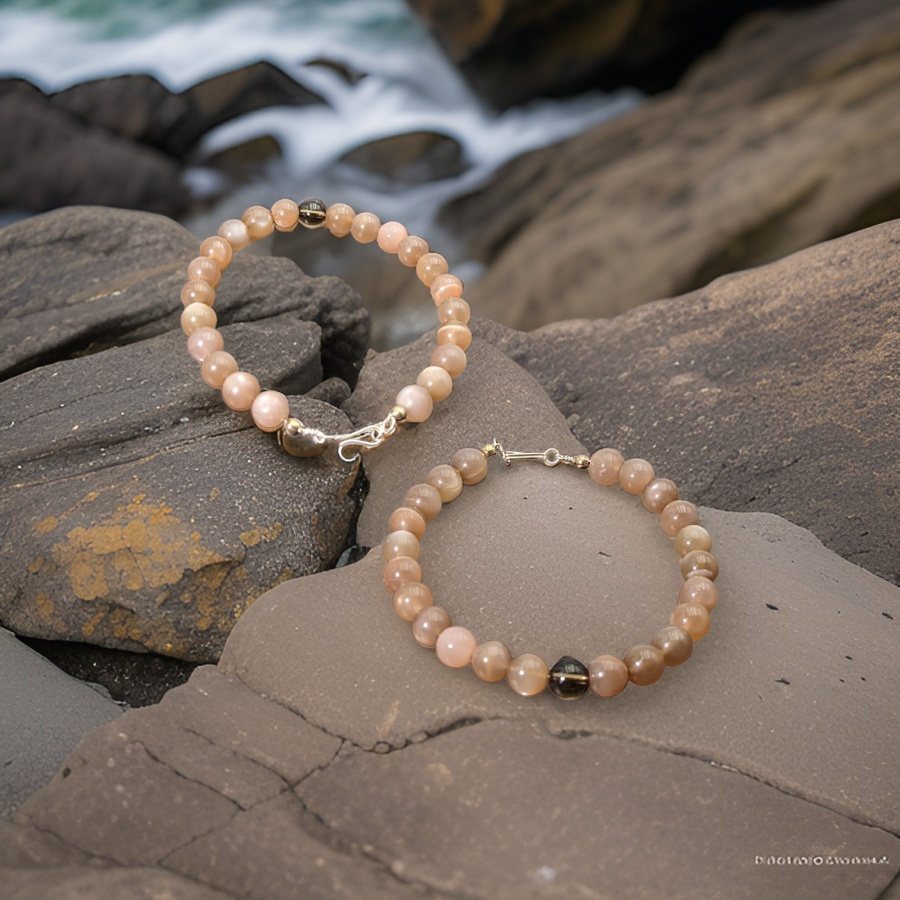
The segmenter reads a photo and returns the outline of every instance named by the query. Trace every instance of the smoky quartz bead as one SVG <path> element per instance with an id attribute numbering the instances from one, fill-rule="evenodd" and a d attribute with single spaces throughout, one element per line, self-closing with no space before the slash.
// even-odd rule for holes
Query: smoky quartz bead
<path id="1" fill-rule="evenodd" d="M 579 661 L 569 656 L 564 656 L 558 660 L 550 670 L 548 688 L 557 698 L 564 700 L 574 700 L 579 698 L 587 691 L 589 684 L 589 675 L 587 667 Z"/>
<path id="2" fill-rule="evenodd" d="M 326 205 L 323 201 L 316 199 L 309 199 L 302 201 L 299 205 L 299 223 L 303 226 L 307 228 L 313 229 L 321 227 L 325 224 L 327 209 Z"/>

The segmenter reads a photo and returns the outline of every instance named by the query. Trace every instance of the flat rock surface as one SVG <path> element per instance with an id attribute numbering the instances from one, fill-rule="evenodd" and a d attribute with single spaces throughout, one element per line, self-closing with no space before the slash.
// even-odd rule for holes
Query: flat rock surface
<path id="1" fill-rule="evenodd" d="M 611 320 L 561 322 L 525 335 L 482 324 L 482 332 L 539 379 L 586 447 L 621 446 L 633 455 L 664 460 L 671 477 L 701 503 L 731 510 L 773 512 L 809 529 L 836 553 L 900 585 L 896 500 L 900 493 L 897 447 L 900 419 L 900 219 L 812 248 L 773 264 L 722 278 L 687 296 L 645 306 Z"/>
<path id="2" fill-rule="evenodd" d="M 10 818 L 23 801 L 46 783 L 88 730 L 120 716 L 122 708 L 95 689 L 66 675 L 7 631 L 0 629 L 0 712 L 0 818 Z"/>
<path id="3" fill-rule="evenodd" d="M 663 890 L 671 897 L 877 898 L 896 874 L 898 857 L 896 671 L 900 590 L 827 551 L 812 535 L 776 516 L 701 510 L 723 568 L 712 629 L 688 662 L 649 688 L 630 687 L 617 698 L 564 704 L 547 694 L 529 700 L 441 665 L 391 612 L 377 549 L 356 565 L 284 583 L 254 603 L 233 630 L 218 668 L 203 667 L 155 708 L 132 712 L 86 738 L 47 787 L 26 801 L 6 842 L 19 885 L 55 883 L 44 870 L 58 859 L 60 884 L 72 876 L 72 852 L 135 870 L 162 869 L 238 897 L 396 897 L 643 896 Z M 429 525 L 420 556 L 430 586 L 458 623 L 552 662 L 564 652 L 586 659 L 649 639 L 665 622 L 680 580 L 671 543 L 636 498 L 594 484 L 582 471 L 525 463 L 506 469 L 494 458 L 487 481 L 465 491 Z M 425 426 L 406 429 L 367 461 L 372 487 L 359 536 L 373 544 L 387 531 L 386 515 L 407 488 L 460 446 L 497 436 L 516 449 L 579 448 L 538 383 L 487 342 L 479 342 L 452 395 Z M 361 416 L 384 405 L 375 388 L 422 366 L 418 346 L 370 359 L 351 410 Z M 702 835 L 702 851 L 686 852 L 685 835 Z M 777 865 L 784 855 L 807 859 L 807 865 Z"/>
<path id="4" fill-rule="evenodd" d="M 488 271 L 466 294 L 481 315 L 524 330 L 566 318 L 608 316 L 646 302 L 696 289 L 722 274 L 778 258 L 803 247 L 899 216 L 900 176 L 896 149 L 900 135 L 900 9 L 893 0 L 844 0 L 790 16 L 758 20 L 701 63 L 674 90 L 574 138 L 510 162 L 484 189 L 451 205 L 445 223 L 468 241 L 469 251 L 488 263 Z"/>

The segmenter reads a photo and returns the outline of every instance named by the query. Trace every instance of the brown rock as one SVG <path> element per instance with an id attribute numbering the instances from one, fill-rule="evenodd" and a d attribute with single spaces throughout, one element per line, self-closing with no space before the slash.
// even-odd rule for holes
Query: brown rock
<path id="1" fill-rule="evenodd" d="M 896 273 L 900 270 L 900 224 L 900 220 L 823 244 L 773 264 L 720 279 L 694 294 L 645 306 L 611 320 L 562 322 L 526 335 L 483 326 L 484 333 L 539 379 L 564 415 L 570 416 L 575 434 L 589 447 L 620 446 L 632 455 L 663 459 L 673 480 L 702 503 L 732 510 L 774 512 L 810 530 L 832 550 L 886 579 L 899 584 L 895 498 L 900 494 L 896 452 L 900 418 L 896 377 L 900 367 L 900 349 L 895 338 L 897 307 Z"/>
<path id="2" fill-rule="evenodd" d="M 530 329 L 563 318 L 611 315 L 647 301 L 700 288 L 718 275 L 766 262 L 801 248 L 900 215 L 900 169 L 895 165 L 900 126 L 900 10 L 891 0 L 843 0 L 818 10 L 757 24 L 698 66 L 676 90 L 575 138 L 510 162 L 486 188 L 452 206 L 446 219 L 455 232 L 466 235 L 472 251 L 490 264 L 486 276 L 467 291 L 480 313 L 515 328 Z"/>
<path id="3" fill-rule="evenodd" d="M 356 148 L 343 156 L 341 161 L 381 176 L 389 181 L 409 185 L 414 185 L 458 176 L 465 171 L 461 145 L 454 139 L 445 135 L 428 132 L 412 132 L 380 139 Z"/>
<path id="4" fill-rule="evenodd" d="M 668 0 L 649 5 L 638 0 L 605 0 L 588 3 L 577 0 L 467 0 L 407 0 L 483 97 L 496 106 L 505 108 L 537 97 L 576 93 L 589 88 L 631 86 L 652 92 L 671 87 L 691 63 L 714 46 L 733 23 L 754 10 L 786 9 L 815 5 L 815 1 L 763 2 L 748 0 L 713 6 L 700 0 Z"/>

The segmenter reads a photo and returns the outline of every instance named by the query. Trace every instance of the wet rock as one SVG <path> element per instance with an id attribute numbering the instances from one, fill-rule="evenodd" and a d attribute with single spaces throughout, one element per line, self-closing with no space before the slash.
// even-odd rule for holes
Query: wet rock
<path id="1" fill-rule="evenodd" d="M 800 0 L 784 2 L 748 0 L 712 7 L 701 0 L 669 0 L 648 5 L 637 0 L 607 0 L 591 3 L 563 0 L 551 3 L 522 0 L 479 0 L 462 4 L 453 0 L 407 0 L 482 96 L 501 109 L 539 97 L 573 94 L 592 88 L 612 88 L 627 85 L 654 92 L 671 87 L 694 60 L 714 47 L 733 23 L 754 11 L 803 7 L 817 4 Z"/>
<path id="2" fill-rule="evenodd" d="M 648 305 L 610 320 L 560 322 L 526 335 L 484 325 L 483 332 L 540 380 L 564 415 L 570 416 L 575 434 L 589 447 L 622 446 L 632 455 L 663 459 L 674 480 L 704 504 L 735 510 L 774 512 L 810 530 L 836 553 L 899 585 L 895 504 L 900 488 L 895 448 L 900 421 L 896 376 L 900 368 L 900 350 L 896 338 L 897 297 L 896 274 L 900 268 L 900 220 L 823 244 L 763 267 L 718 279 L 706 288 L 683 297 Z"/>
<path id="3" fill-rule="evenodd" d="M 73 850 L 115 861 L 127 872 L 161 866 L 209 887 L 249 897 L 410 896 L 487 897 L 606 891 L 691 898 L 698 893 L 697 858 L 684 852 L 684 833 L 706 836 L 702 888 L 710 897 L 877 898 L 896 874 L 898 814 L 891 795 L 898 776 L 893 708 L 897 674 L 882 662 L 900 651 L 900 590 L 834 555 L 805 531 L 775 516 L 702 509 L 722 567 L 712 629 L 687 662 L 647 689 L 631 685 L 617 698 L 562 704 L 547 693 L 530 700 L 439 663 L 391 612 L 377 549 L 356 565 L 284 583 L 256 602 L 233 630 L 218 669 L 204 667 L 154 709 L 134 711 L 84 740 L 57 776 L 23 806 L 16 818 L 20 848 L 40 833 L 60 840 L 59 858 Z M 636 498 L 598 485 L 572 467 L 522 463 L 506 469 L 494 458 L 486 482 L 467 488 L 429 524 L 420 555 L 428 583 L 459 624 L 551 661 L 568 652 L 583 660 L 645 640 L 664 624 L 681 580 L 670 541 Z M 404 490 L 460 446 L 498 437 L 517 449 L 580 449 L 565 421 L 533 378 L 484 340 L 473 345 L 468 369 L 426 425 L 406 428 L 366 462 L 372 486 L 359 535 L 369 544 L 379 541 Z M 421 345 L 370 359 L 348 410 L 367 418 L 383 405 L 383 386 L 421 368 Z M 756 864 L 756 857 L 831 854 L 836 846 L 842 856 L 883 860 L 874 864 L 791 868 Z M 39 868 L 19 868 L 19 884 L 54 882 Z M 658 453 L 650 458 L 664 476 L 670 461 Z M 880 760 L 860 774 L 860 759 Z"/>
<path id="4" fill-rule="evenodd" d="M 481 191 L 449 207 L 447 223 L 489 267 L 485 276 L 467 292 L 481 314 L 525 331 L 564 318 L 608 316 L 651 300 L 695 290 L 719 275 L 767 262 L 829 238 L 900 216 L 900 171 L 894 163 L 900 124 L 900 11 L 891 0 L 846 0 L 800 14 L 757 22 L 696 67 L 673 92 L 657 97 L 632 112 L 567 141 L 512 161 Z"/>
<path id="5" fill-rule="evenodd" d="M 405 185 L 416 185 L 461 175 L 465 170 L 462 148 L 456 140 L 448 136 L 429 132 L 412 132 L 380 139 L 356 148 L 343 156 L 341 161 L 360 168 L 390 181 Z"/>
<path id="6" fill-rule="evenodd" d="M 47 782 L 80 740 L 89 730 L 118 717 L 122 711 L 118 705 L 91 687 L 70 677 L 16 639 L 11 633 L 0 628 L 0 680 L 4 686 L 0 701 L 0 731 L 2 735 L 2 776 L 0 780 L 0 818 L 10 818 L 22 802 Z"/>

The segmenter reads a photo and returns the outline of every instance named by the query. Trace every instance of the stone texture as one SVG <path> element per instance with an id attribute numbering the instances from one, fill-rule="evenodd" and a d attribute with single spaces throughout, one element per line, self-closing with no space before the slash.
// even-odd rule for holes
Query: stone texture
<path id="1" fill-rule="evenodd" d="M 714 46 L 733 22 L 753 11 L 802 7 L 812 3 L 745 0 L 712 6 L 699 0 L 669 0 L 648 4 L 635 0 L 607 0 L 588 2 L 581 0 L 472 0 L 407 0 L 484 98 L 504 108 L 539 97 L 573 93 L 596 87 L 634 86 L 653 92 L 671 86 L 694 59 Z"/>
<path id="2" fill-rule="evenodd" d="M 482 325 L 482 336 L 495 342 L 539 379 L 564 415 L 569 416 L 576 436 L 591 448 L 620 445 L 634 455 L 663 459 L 674 480 L 702 503 L 732 510 L 773 512 L 809 529 L 834 552 L 899 585 L 896 502 L 900 490 L 896 448 L 900 422 L 897 383 L 900 360 L 897 299 L 900 286 L 900 220 L 808 249 L 776 263 L 722 278 L 690 295 L 645 306 L 612 320 L 562 322 L 526 335 Z"/>
<path id="3" fill-rule="evenodd" d="M 66 209 L 30 219 L 0 230 L 0 258 L 6 278 L 0 288 L 0 310 L 5 322 L 0 337 L 0 376 L 5 377 L 69 356 L 80 356 L 106 347 L 179 331 L 180 293 L 188 263 L 196 256 L 199 242 L 179 225 L 167 219 L 146 214 L 90 207 Z M 238 253 L 218 289 L 215 308 L 221 324 L 259 320 L 289 314 L 297 320 L 314 322 L 320 326 L 322 365 L 327 376 L 338 375 L 353 384 L 367 346 L 367 316 L 358 296 L 335 278 L 308 279 L 289 260 L 267 258 L 251 251 Z M 238 218 L 244 210 L 234 210 Z"/>
<path id="4" fill-rule="evenodd" d="M 3 685 L 0 704 L 0 817 L 9 818 L 23 801 L 46 783 L 87 731 L 120 715 L 121 708 L 97 691 L 65 674 L 4 630 L 0 629 L 0 681 Z"/>
<path id="5" fill-rule="evenodd" d="M 412 132 L 387 137 L 359 146 L 343 156 L 341 161 L 378 175 L 390 182 L 403 185 L 416 185 L 461 175 L 465 170 L 462 149 L 458 141 L 449 136 L 431 132 Z"/>
<path id="6" fill-rule="evenodd" d="M 900 180 L 896 150 L 900 132 L 900 12 L 892 0 L 844 0 L 818 9 L 749 26 L 695 68 L 675 90 L 574 138 L 511 161 L 483 189 L 450 205 L 444 222 L 468 242 L 469 252 L 489 264 L 486 275 L 466 293 L 481 314 L 515 328 L 530 329 L 560 319 L 611 315 L 651 300 L 697 289 L 722 274 L 762 263 L 824 240 L 900 216 Z"/>

